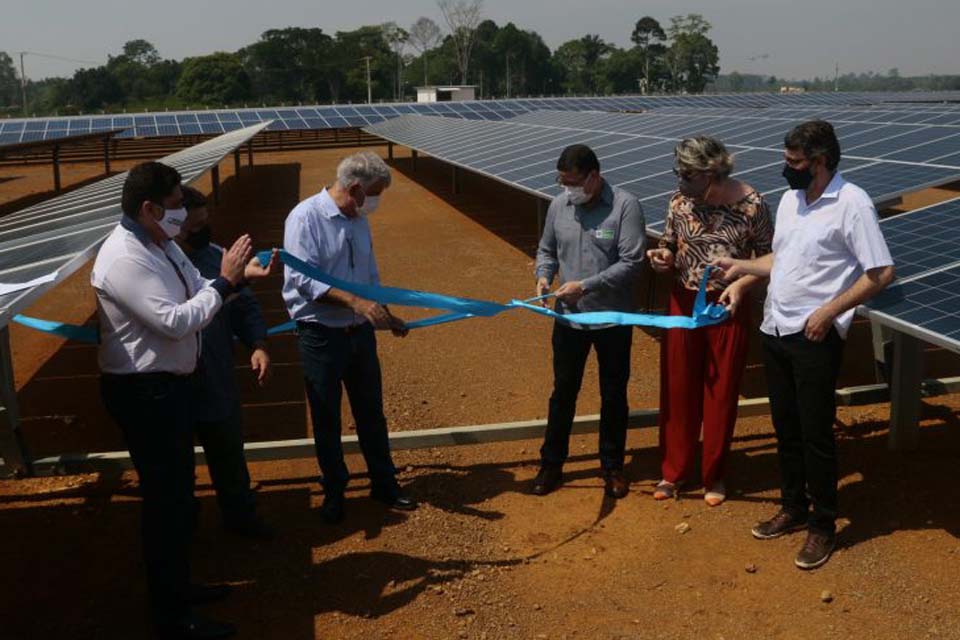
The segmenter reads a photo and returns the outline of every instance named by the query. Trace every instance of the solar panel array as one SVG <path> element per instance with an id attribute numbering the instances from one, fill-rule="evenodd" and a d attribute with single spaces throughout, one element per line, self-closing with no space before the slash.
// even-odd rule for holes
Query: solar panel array
<path id="1" fill-rule="evenodd" d="M 960 239 L 954 231 L 960 221 L 960 197 L 943 203 L 919 209 L 884 220 L 881 224 L 897 269 L 898 281 L 860 309 L 864 315 L 883 324 L 955 351 L 960 351 Z"/>
<path id="2" fill-rule="evenodd" d="M 121 214 L 120 201 L 126 173 L 121 173 L 7 216 L 0 218 L 0 282 L 7 286 L 30 282 L 42 277 L 57 274 L 50 282 L 0 295 L 0 326 L 6 325 L 12 317 L 44 291 L 61 281 L 92 257 L 102 242 L 117 223 Z M 161 161 L 177 169 L 186 185 L 195 180 L 226 156 L 266 127 L 266 122 L 227 134 L 165 157 Z"/>
<path id="3" fill-rule="evenodd" d="M 0 120 L 0 145 L 47 139 L 118 128 L 125 130 L 119 137 L 158 137 L 220 134 L 270 120 L 269 130 L 313 130 L 364 127 L 403 115 L 419 114 L 478 120 L 502 120 L 537 110 L 604 111 L 634 111 L 664 108 L 717 108 L 750 109 L 823 105 L 867 105 L 899 100 L 924 101 L 941 101 L 960 100 L 960 92 L 866 93 L 845 93 L 774 94 L 770 93 L 748 94 L 665 96 L 629 96 L 578 98 L 538 98 L 427 103 L 401 103 L 366 105 L 320 105 L 280 108 L 232 109 L 18 119 Z"/>
<path id="4" fill-rule="evenodd" d="M 540 196 L 551 198 L 559 193 L 555 165 L 559 151 L 568 144 L 585 143 L 597 151 L 606 180 L 635 194 L 643 205 L 650 232 L 662 231 L 668 200 L 677 187 L 673 172 L 673 149 L 678 139 L 695 134 L 708 134 L 723 140 L 735 155 L 737 177 L 763 192 L 773 209 L 786 186 L 781 175 L 783 134 L 799 120 L 815 116 L 831 118 L 840 138 L 844 156 L 840 167 L 846 177 L 868 191 L 878 204 L 915 190 L 960 179 L 960 125 L 940 116 L 949 110 L 923 112 L 895 109 L 883 112 L 820 110 L 781 111 L 773 109 L 759 113 L 694 111 L 681 113 L 656 111 L 640 114 L 580 113 L 537 111 L 500 123 L 475 123 L 417 116 L 396 119 L 365 129 L 369 132 Z M 884 220 L 882 226 L 896 263 L 900 281 L 862 310 L 871 317 L 940 345 L 960 351 L 960 237 L 954 232 L 960 221 L 960 199 Z"/>
<path id="5" fill-rule="evenodd" d="M 680 138 L 697 134 L 713 135 L 724 141 L 735 156 L 738 177 L 765 194 L 774 208 L 786 185 L 781 175 L 783 134 L 794 123 L 776 119 L 740 118 L 725 116 L 680 116 L 673 114 L 610 114 L 537 111 L 506 122 L 480 123 L 421 116 L 406 116 L 366 128 L 368 132 L 549 199 L 561 190 L 555 182 L 555 161 L 563 146 L 583 142 L 597 151 L 606 179 L 636 195 L 643 205 L 650 232 L 662 231 L 668 200 L 677 187 L 673 169 L 673 149 Z M 863 123 L 837 123 L 845 155 L 841 167 L 845 175 L 869 192 L 877 202 L 886 202 L 906 192 L 959 178 L 960 155 L 960 127 Z M 933 163 L 902 159 L 906 155 L 923 159 L 946 157 Z"/>

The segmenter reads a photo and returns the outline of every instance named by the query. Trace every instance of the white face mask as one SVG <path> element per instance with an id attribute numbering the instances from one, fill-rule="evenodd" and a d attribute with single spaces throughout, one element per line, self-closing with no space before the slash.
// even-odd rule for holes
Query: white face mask
<path id="1" fill-rule="evenodd" d="M 374 196 L 366 195 L 363 204 L 359 208 L 360 213 L 363 215 L 370 215 L 375 212 L 379 205 L 380 199 L 379 195 Z"/>
<path id="2" fill-rule="evenodd" d="M 575 205 L 581 205 L 585 204 L 590 200 L 590 196 L 588 196 L 582 186 L 577 186 L 573 187 L 569 186 L 565 186 L 564 188 L 566 196 L 571 203 Z"/>
<path id="3" fill-rule="evenodd" d="M 187 213 L 186 209 L 181 207 L 177 209 L 165 209 L 163 217 L 156 222 L 169 238 L 173 238 L 179 234 L 184 223 L 187 217 Z"/>

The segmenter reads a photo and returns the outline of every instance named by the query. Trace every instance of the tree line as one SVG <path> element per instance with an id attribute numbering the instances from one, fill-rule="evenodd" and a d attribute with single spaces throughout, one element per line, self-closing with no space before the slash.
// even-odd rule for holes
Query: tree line
<path id="1" fill-rule="evenodd" d="M 367 102 L 368 90 L 373 101 L 402 101 L 414 98 L 417 85 L 473 84 L 480 99 L 549 95 L 605 95 L 631 93 L 700 93 L 707 89 L 726 92 L 776 91 L 786 84 L 812 90 L 870 91 L 960 89 L 960 76 L 901 77 L 895 68 L 884 74 L 854 74 L 792 83 L 769 76 L 734 73 L 720 76 L 718 47 L 710 38 L 711 24 L 700 14 L 673 16 L 665 26 L 649 15 L 636 20 L 630 33 L 630 47 L 618 47 L 593 33 L 568 41 L 551 50 L 536 31 L 523 29 L 511 22 L 501 25 L 482 16 L 482 0 L 438 0 L 439 22 L 424 16 L 405 28 L 391 22 L 330 34 L 317 27 L 294 27 L 265 30 L 257 41 L 232 52 L 219 52 L 180 60 L 164 59 L 152 43 L 139 39 L 129 41 L 102 66 L 80 69 L 70 77 L 26 82 L 28 113 L 37 115 L 248 106 Z M 0 50 L 0 113 L 16 115 L 24 111 L 19 75 L 11 57 Z"/>
<path id="2" fill-rule="evenodd" d="M 708 36 L 711 26 L 700 14 L 673 17 L 665 28 L 649 15 L 638 20 L 630 35 L 632 45 L 623 49 L 592 33 L 564 43 L 552 51 L 537 32 L 483 18 L 481 0 L 439 0 L 439 22 L 424 16 L 405 28 L 392 22 L 329 34 L 319 27 L 294 27 L 266 30 L 257 41 L 232 52 L 220 52 L 177 60 L 163 58 L 153 44 L 142 39 L 130 40 L 102 66 L 79 69 L 70 77 L 27 82 L 27 103 L 29 114 L 71 114 L 155 109 L 366 102 L 369 88 L 373 102 L 412 99 L 417 85 L 475 84 L 479 98 L 502 98 L 542 95 L 568 95 L 670 92 L 699 93 L 719 74 L 719 51 Z M 0 106 L 13 115 L 22 109 L 20 77 L 10 56 L 0 51 Z"/>

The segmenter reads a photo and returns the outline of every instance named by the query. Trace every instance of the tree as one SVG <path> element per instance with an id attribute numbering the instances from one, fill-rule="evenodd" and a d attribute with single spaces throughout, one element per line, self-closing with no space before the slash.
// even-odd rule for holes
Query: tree
<path id="1" fill-rule="evenodd" d="M 12 106 L 21 102 L 20 87 L 18 76 L 13 60 L 6 52 L 0 51 L 0 106 Z"/>
<path id="2" fill-rule="evenodd" d="M 460 74 L 460 81 L 462 85 L 468 83 L 468 75 L 471 53 L 475 43 L 475 36 L 477 28 L 481 20 L 482 8 L 482 0 L 439 0 L 438 5 L 451 34 L 457 57 L 457 64 Z"/>
<path id="3" fill-rule="evenodd" d="M 739 72 L 735 71 L 730 74 L 728 78 L 730 89 L 731 91 L 736 93 L 742 91 L 744 87 L 745 81 L 744 77 Z"/>
<path id="4" fill-rule="evenodd" d="M 588 35 L 576 40 L 569 41 L 559 47 L 554 56 L 558 65 L 564 72 L 563 87 L 569 93 L 585 93 L 596 92 L 600 90 L 600 85 L 604 84 L 605 63 L 610 54 L 615 51 L 615 47 L 604 41 L 597 35 Z"/>
<path id="5" fill-rule="evenodd" d="M 715 79 L 719 73 L 719 60 L 718 47 L 705 35 L 711 28 L 711 24 L 698 14 L 671 17 L 671 24 L 667 31 L 671 41 L 666 57 L 669 68 L 674 91 L 685 91 L 689 93 L 697 93 L 702 92 L 707 83 Z"/>
<path id="6" fill-rule="evenodd" d="M 183 61 L 183 69 L 177 84 L 177 95 L 182 99 L 195 104 L 213 105 L 217 106 L 240 102 L 251 97 L 249 77 L 243 67 L 239 56 L 232 53 L 219 52 L 205 56 L 188 58 Z"/>
<path id="7" fill-rule="evenodd" d="M 152 43 L 142 39 L 130 40 L 123 45 L 123 55 L 130 61 L 146 66 L 150 66 L 157 63 L 161 59 L 158 51 Z"/>
<path id="8" fill-rule="evenodd" d="M 395 86 L 395 99 L 399 101 L 402 97 L 402 79 L 403 51 L 409 39 L 409 33 L 405 30 L 399 27 L 396 23 L 391 21 L 381 25 L 382 34 L 387 45 L 396 57 L 396 79 Z"/>
<path id="9" fill-rule="evenodd" d="M 520 30 L 511 22 L 506 25 L 498 31 L 493 41 L 493 49 L 502 60 L 505 67 L 504 76 L 504 93 L 507 98 L 512 97 L 513 73 L 511 69 L 511 60 L 518 58 L 523 59 L 527 42 L 526 34 Z"/>
<path id="10" fill-rule="evenodd" d="M 643 57 L 644 79 L 643 94 L 649 91 L 651 79 L 651 64 L 654 60 L 654 55 L 661 54 L 666 50 L 661 43 L 666 39 L 666 35 L 658 21 L 648 15 L 638 20 L 631 35 L 631 40 L 641 52 Z"/>
<path id="11" fill-rule="evenodd" d="M 66 85 L 60 96 L 64 106 L 71 106 L 82 111 L 92 111 L 113 104 L 121 103 L 124 99 L 124 93 L 118 81 L 109 71 L 106 66 L 94 67 L 96 68 L 78 70 Z"/>
<path id="12" fill-rule="evenodd" d="M 409 28 L 409 41 L 416 50 L 420 52 L 423 62 L 424 78 L 423 82 L 425 86 L 429 85 L 428 72 L 428 52 L 436 47 L 441 42 L 441 31 L 438 25 L 434 21 L 427 17 L 421 17 Z"/>
<path id="13" fill-rule="evenodd" d="M 249 76 L 253 92 L 259 99 L 277 102 L 318 101 L 329 95 L 325 77 L 331 70 L 330 57 L 334 39 L 318 28 L 286 28 L 268 30 L 261 34 L 259 41 L 241 49 L 238 53 Z"/>

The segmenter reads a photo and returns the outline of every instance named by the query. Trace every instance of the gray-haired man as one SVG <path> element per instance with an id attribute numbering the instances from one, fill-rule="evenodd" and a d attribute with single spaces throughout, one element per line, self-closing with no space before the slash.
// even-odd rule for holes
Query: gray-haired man
<path id="1" fill-rule="evenodd" d="M 371 496 L 395 509 L 412 510 L 418 505 L 400 490 L 391 456 L 383 407 L 381 375 L 374 331 L 388 329 L 401 338 L 408 333 L 405 324 L 384 306 L 316 281 L 285 267 L 283 295 L 290 316 L 297 324 L 298 341 L 311 414 L 317 458 L 323 478 L 324 500 L 320 514 L 327 523 L 337 523 L 344 517 L 344 493 L 349 477 L 341 443 L 341 408 L 342 388 L 346 388 L 360 444 L 371 479 Z M 377 208 L 382 192 L 392 183 L 389 168 L 379 156 L 369 151 L 347 157 L 339 164 L 334 185 L 296 205 L 285 221 L 284 247 L 287 252 L 337 278 L 366 285 L 380 284 L 367 218 Z"/>

